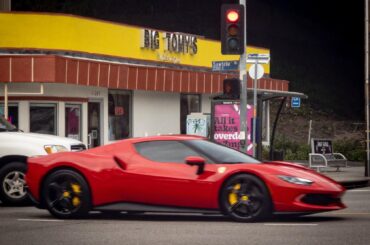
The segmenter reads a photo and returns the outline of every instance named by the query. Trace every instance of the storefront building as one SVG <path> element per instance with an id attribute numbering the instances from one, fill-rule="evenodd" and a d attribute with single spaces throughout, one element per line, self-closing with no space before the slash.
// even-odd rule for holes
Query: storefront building
<path id="1" fill-rule="evenodd" d="M 186 116 L 193 112 L 211 113 L 211 97 L 222 91 L 222 83 L 224 79 L 239 76 L 234 72 L 225 73 L 212 71 L 212 61 L 237 60 L 239 56 L 221 55 L 219 42 L 188 34 L 168 32 L 67 15 L 3 12 L 0 17 L 0 31 L 0 114 L 4 114 L 5 89 L 7 93 L 9 119 L 23 131 L 51 134 L 79 139 L 91 147 L 130 137 L 136 137 L 163 134 L 173 134 L 186 133 Z M 269 78 L 270 65 L 264 64 L 265 77 L 259 80 L 259 90 L 271 93 L 278 92 L 287 92 L 289 83 L 283 80 Z M 269 49 L 248 47 L 247 53 L 269 54 Z M 252 88 L 252 81 L 248 79 L 248 88 Z M 264 108 L 268 113 L 268 104 Z"/>

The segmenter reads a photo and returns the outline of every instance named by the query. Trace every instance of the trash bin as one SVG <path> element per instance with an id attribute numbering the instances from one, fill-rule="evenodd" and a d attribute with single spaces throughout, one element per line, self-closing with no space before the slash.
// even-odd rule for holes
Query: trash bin
<path id="1" fill-rule="evenodd" d="M 271 160 L 279 161 L 283 161 L 284 159 L 284 151 L 282 150 L 276 150 L 274 151 L 273 152 L 273 159 Z"/>

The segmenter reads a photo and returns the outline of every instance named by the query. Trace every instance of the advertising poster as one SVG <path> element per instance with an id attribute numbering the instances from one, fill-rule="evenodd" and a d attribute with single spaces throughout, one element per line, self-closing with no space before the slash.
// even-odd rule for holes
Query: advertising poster
<path id="1" fill-rule="evenodd" d="M 332 142 L 331 140 L 319 139 L 312 139 L 312 143 L 314 148 L 314 153 L 325 154 L 331 154 L 333 153 L 332 146 Z"/>
<path id="2" fill-rule="evenodd" d="M 187 116 L 187 129 L 186 133 L 189 135 L 196 135 L 204 137 L 208 137 L 209 136 L 210 122 L 210 115 L 205 115 L 201 113 L 193 113 Z"/>
<path id="3" fill-rule="evenodd" d="M 239 136 L 240 130 L 240 108 L 238 103 L 231 103 L 225 104 L 219 103 L 221 104 L 214 104 L 213 127 L 213 140 L 216 142 L 229 147 L 239 150 L 240 144 Z M 247 107 L 247 129 L 246 138 L 247 150 L 247 154 L 252 155 L 253 153 L 253 145 L 251 141 L 251 125 L 253 114 L 253 107 L 249 105 Z"/>

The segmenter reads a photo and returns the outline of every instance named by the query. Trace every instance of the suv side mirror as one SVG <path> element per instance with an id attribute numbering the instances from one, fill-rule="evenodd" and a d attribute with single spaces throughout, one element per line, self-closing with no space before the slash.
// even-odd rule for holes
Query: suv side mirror
<path id="1" fill-rule="evenodd" d="M 190 156 L 186 158 L 185 161 L 186 164 L 192 166 L 198 166 L 198 168 L 196 174 L 199 175 L 203 173 L 204 172 L 205 160 L 204 158 L 197 156 Z"/>

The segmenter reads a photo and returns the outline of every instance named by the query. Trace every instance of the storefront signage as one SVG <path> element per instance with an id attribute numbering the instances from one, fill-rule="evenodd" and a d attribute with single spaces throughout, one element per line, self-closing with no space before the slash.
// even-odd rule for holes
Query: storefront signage
<path id="1" fill-rule="evenodd" d="M 164 47 L 162 48 L 166 51 L 177 53 L 190 54 L 192 55 L 197 54 L 198 50 L 197 41 L 197 37 L 192 35 L 180 33 L 175 33 L 165 32 L 161 33 L 156 30 L 145 29 L 141 29 L 141 42 L 140 47 L 143 48 L 155 50 L 160 50 L 160 38 L 162 38 Z"/>
<path id="2" fill-rule="evenodd" d="M 229 147 L 239 150 L 240 146 L 240 108 L 238 103 L 231 103 L 227 104 L 214 104 L 214 112 L 212 120 L 213 133 L 212 137 L 214 141 Z M 251 140 L 251 131 L 248 127 L 247 134 L 247 153 L 251 155 L 253 152 L 253 146 Z M 248 125 L 251 125 L 251 121 L 253 116 L 253 107 L 248 105 L 247 108 L 247 119 Z"/>

